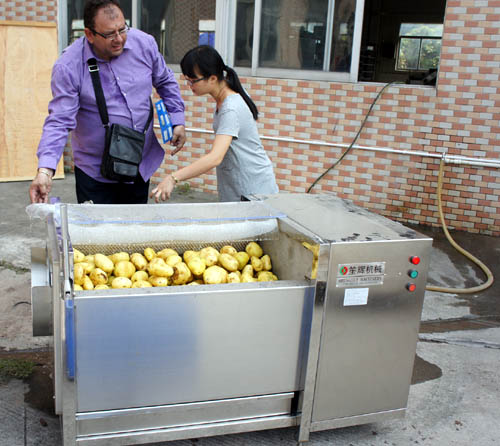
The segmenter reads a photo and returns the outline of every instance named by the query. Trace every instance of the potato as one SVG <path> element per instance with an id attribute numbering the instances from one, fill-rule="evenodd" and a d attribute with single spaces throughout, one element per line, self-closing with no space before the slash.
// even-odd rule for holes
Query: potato
<path id="1" fill-rule="evenodd" d="M 190 250 L 186 250 L 182 256 L 185 263 L 187 264 L 188 262 L 191 258 L 196 256 L 199 257 L 199 252 L 197 251 Z"/>
<path id="2" fill-rule="evenodd" d="M 273 278 L 273 274 L 269 271 L 260 271 L 257 275 L 257 280 L 260 282 L 271 281 L 275 280 Z"/>
<path id="3" fill-rule="evenodd" d="M 78 284 L 74 284 L 74 291 L 82 291 L 83 289 L 83 287 L 82 286 Z"/>
<path id="4" fill-rule="evenodd" d="M 150 275 L 154 276 L 163 277 L 171 277 L 174 273 L 173 268 L 165 263 L 165 261 L 161 258 L 157 257 L 150 262 L 148 266 L 148 270 Z M 160 285 L 163 286 L 165 285 Z"/>
<path id="5" fill-rule="evenodd" d="M 234 256 L 238 262 L 239 266 L 238 270 L 242 270 L 247 263 L 249 262 L 250 258 L 250 256 L 244 251 L 239 251 L 241 252 L 237 252 Z"/>
<path id="6" fill-rule="evenodd" d="M 192 275 L 190 270 L 187 265 L 183 262 L 178 262 L 173 268 L 174 272 L 172 278 L 173 285 L 183 285 L 187 283 L 192 279 Z"/>
<path id="7" fill-rule="evenodd" d="M 94 285 L 90 278 L 88 276 L 84 276 L 83 282 L 82 286 L 84 290 L 92 290 L 94 289 Z"/>
<path id="8" fill-rule="evenodd" d="M 132 282 L 129 278 L 121 276 L 119 277 L 115 277 L 115 278 L 112 282 L 111 286 L 113 289 L 124 288 L 131 288 L 132 286 Z"/>
<path id="9" fill-rule="evenodd" d="M 174 254 L 169 256 L 165 259 L 165 263 L 173 267 L 174 266 L 178 263 L 182 262 L 182 257 L 176 254 Z"/>
<path id="10" fill-rule="evenodd" d="M 227 283 L 239 283 L 241 282 L 241 278 L 240 275 L 237 274 L 237 272 L 232 272 L 228 274 L 227 279 Z"/>
<path id="11" fill-rule="evenodd" d="M 85 261 L 81 261 L 83 262 L 79 262 L 84 268 L 86 274 L 90 274 L 90 273 L 94 268 L 95 270 L 96 265 L 93 263 Z"/>
<path id="12" fill-rule="evenodd" d="M 254 242 L 250 242 L 246 245 L 245 250 L 250 257 L 254 256 L 259 258 L 263 255 L 263 251 L 261 247 L 258 243 Z"/>
<path id="13" fill-rule="evenodd" d="M 108 280 L 108 275 L 103 270 L 99 268 L 95 268 L 90 274 L 89 276 L 94 286 L 107 284 Z"/>
<path id="14" fill-rule="evenodd" d="M 95 263 L 95 256 L 93 255 L 86 255 L 83 260 L 84 262 Z"/>
<path id="15" fill-rule="evenodd" d="M 185 285 L 189 286 L 194 285 L 199 285 L 204 283 L 199 283 L 201 282 L 196 280 L 191 282 L 190 282 Z"/>
<path id="16" fill-rule="evenodd" d="M 192 255 L 186 263 L 191 272 L 194 276 L 202 276 L 202 275 L 206 268 L 206 265 L 205 260 L 200 257 L 196 255 Z"/>
<path id="17" fill-rule="evenodd" d="M 254 272 L 253 268 L 251 264 L 247 264 L 243 269 L 241 273 L 243 274 L 241 275 L 248 275 L 252 277 L 253 277 L 254 273 Z"/>
<path id="18" fill-rule="evenodd" d="M 237 271 L 239 267 L 239 263 L 237 259 L 230 254 L 226 253 L 223 253 L 219 255 L 219 264 L 228 271 L 231 272 Z"/>
<path id="19" fill-rule="evenodd" d="M 154 276 L 150 276 L 149 280 L 148 280 L 153 286 L 154 287 L 164 287 L 169 285 L 170 283 L 170 279 L 166 277 Z"/>
<path id="20" fill-rule="evenodd" d="M 148 262 L 148 261 L 142 254 L 135 252 L 137 253 L 133 253 L 130 257 L 130 260 L 134 265 L 137 271 L 143 271 L 147 268 Z"/>
<path id="21" fill-rule="evenodd" d="M 253 268 L 255 272 L 258 272 L 263 270 L 263 263 L 260 258 L 259 258 L 255 256 L 251 256 L 250 261 Z"/>
<path id="22" fill-rule="evenodd" d="M 132 283 L 132 288 L 141 288 L 152 287 L 152 285 L 149 281 L 145 280 L 138 280 Z"/>
<path id="23" fill-rule="evenodd" d="M 148 273 L 145 271 L 137 271 L 132 275 L 131 279 L 133 283 L 134 282 L 144 280 L 148 281 Z"/>
<path id="24" fill-rule="evenodd" d="M 115 265 L 121 261 L 130 261 L 130 257 L 128 253 L 126 252 L 117 252 L 119 253 L 115 253 L 109 256 L 110 259 Z"/>
<path id="25" fill-rule="evenodd" d="M 94 289 L 96 290 L 109 289 L 110 289 L 109 285 L 105 284 L 100 284 L 96 285 Z"/>
<path id="26" fill-rule="evenodd" d="M 174 255 L 178 255 L 177 251 L 173 250 L 175 249 L 168 248 L 166 248 L 162 250 L 158 252 L 157 252 L 156 256 L 161 258 L 164 260 L 166 260 L 169 256 Z"/>
<path id="27" fill-rule="evenodd" d="M 243 283 L 255 282 L 258 280 L 252 276 L 248 274 L 242 274 L 241 281 Z"/>
<path id="28" fill-rule="evenodd" d="M 204 259 L 207 267 L 210 267 L 215 265 L 218 263 L 219 253 L 215 248 L 211 247 L 206 247 L 200 250 L 200 257 Z"/>
<path id="29" fill-rule="evenodd" d="M 113 275 L 109 275 L 108 278 L 108 283 L 107 283 L 110 287 L 112 283 L 115 278 L 115 276 Z"/>
<path id="30" fill-rule="evenodd" d="M 266 271 L 270 271 L 272 268 L 272 263 L 269 255 L 266 254 L 261 257 L 261 259 L 260 259 L 263 265 L 263 269 Z"/>
<path id="31" fill-rule="evenodd" d="M 203 274 L 203 279 L 206 284 L 216 284 L 227 283 L 227 278 L 228 274 L 224 268 L 214 265 L 207 268 Z"/>
<path id="32" fill-rule="evenodd" d="M 106 256 L 102 254 L 99 253 L 94 255 L 95 263 L 96 267 L 100 268 L 108 274 L 112 273 L 114 268 L 114 263 Z"/>
<path id="33" fill-rule="evenodd" d="M 130 279 L 132 276 L 136 271 L 136 269 L 133 263 L 127 260 L 120 260 L 122 261 L 118 261 L 115 265 L 114 271 L 114 275 L 117 277 L 125 277 Z"/>
<path id="34" fill-rule="evenodd" d="M 74 266 L 73 272 L 74 278 L 74 283 L 79 285 L 83 285 L 83 283 L 85 275 L 85 269 L 83 264 L 81 263 L 75 263 Z"/>
<path id="35" fill-rule="evenodd" d="M 154 258 L 156 257 L 156 253 L 152 248 L 148 247 L 144 249 L 144 256 L 149 262 Z"/>
<path id="36" fill-rule="evenodd" d="M 85 257 L 85 256 L 82 252 L 75 248 L 73 248 L 74 262 L 74 263 L 78 263 L 83 261 Z"/>
<path id="37" fill-rule="evenodd" d="M 223 254 L 225 253 L 234 256 L 236 255 L 237 251 L 233 246 L 229 245 L 226 245 L 221 248 L 220 253 Z"/>

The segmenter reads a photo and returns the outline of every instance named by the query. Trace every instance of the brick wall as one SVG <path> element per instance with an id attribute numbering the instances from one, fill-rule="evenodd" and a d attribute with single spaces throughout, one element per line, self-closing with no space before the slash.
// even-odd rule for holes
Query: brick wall
<path id="1" fill-rule="evenodd" d="M 0 0 L 0 20 L 24 21 L 55 22 L 57 15 L 57 0 L 46 0 L 38 1 L 20 0 L 14 1 L 4 0 Z"/>
<path id="2" fill-rule="evenodd" d="M 361 145 L 435 154 L 446 154 L 478 158 L 500 159 L 500 33 L 500 1 L 484 0 L 448 0 L 445 21 L 440 71 L 437 88 L 408 85 L 392 85 L 384 93 L 375 106 L 357 143 Z M 250 92 L 260 110 L 259 124 L 261 135 L 349 144 L 356 134 L 372 102 L 383 85 L 370 83 L 338 83 L 252 78 L 242 78 L 243 85 Z M 428 156 L 405 155 L 353 149 L 339 165 L 322 178 L 311 192 L 335 193 L 383 215 L 405 222 L 438 225 L 437 186 L 439 159 Z M 447 163 L 445 167 L 442 197 L 445 217 L 449 227 L 486 234 L 500 235 L 500 169 Z M 279 187 L 282 191 L 303 192 L 344 152 L 341 148 L 265 140 L 264 144 L 274 164 Z M 187 127 L 211 129 L 213 102 L 193 96 L 184 81 L 180 81 L 186 103 Z M 187 147 L 174 158 L 168 157 L 155 178 L 209 151 L 212 137 L 199 133 L 191 133 Z M 206 191 L 217 191 L 214 172 L 190 181 L 191 187 Z"/>

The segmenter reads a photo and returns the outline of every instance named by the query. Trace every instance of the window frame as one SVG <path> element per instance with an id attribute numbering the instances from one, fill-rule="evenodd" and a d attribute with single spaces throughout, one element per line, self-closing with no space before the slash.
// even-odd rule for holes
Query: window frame
<path id="1" fill-rule="evenodd" d="M 436 40 L 441 41 L 440 56 L 442 50 L 442 43 L 443 37 L 441 32 L 441 36 L 417 35 L 401 34 L 400 31 L 396 48 L 395 67 L 395 72 L 406 72 L 410 73 L 421 72 L 425 72 L 429 70 L 428 68 L 420 68 L 420 64 L 422 51 L 422 44 L 424 40 Z M 402 39 L 410 39 L 419 41 L 419 48 L 417 62 L 418 60 L 418 68 L 399 68 L 399 64 L 401 53 L 401 43 Z M 419 23 L 425 25 L 442 25 L 444 24 L 431 22 L 429 23 Z M 400 24 L 400 29 L 403 24 L 407 24 L 404 22 Z M 437 67 L 432 69 L 439 69 L 439 62 Z M 440 63 L 441 56 L 439 60 Z"/>

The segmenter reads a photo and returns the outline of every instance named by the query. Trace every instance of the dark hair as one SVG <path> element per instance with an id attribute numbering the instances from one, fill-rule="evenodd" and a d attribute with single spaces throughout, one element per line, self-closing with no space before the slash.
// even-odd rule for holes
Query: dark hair
<path id="1" fill-rule="evenodd" d="M 258 118 L 258 111 L 256 106 L 245 91 L 241 84 L 238 76 L 235 70 L 225 65 L 221 56 L 214 48 L 208 45 L 201 45 L 190 50 L 185 54 L 180 63 L 182 73 L 189 78 L 196 78 L 195 69 L 205 78 L 215 75 L 219 81 L 225 80 L 231 89 L 241 95 L 249 108 L 255 120 Z M 226 78 L 224 75 L 225 70 L 227 74 Z"/>
<path id="2" fill-rule="evenodd" d="M 98 10 L 106 6 L 111 5 L 116 5 L 123 13 L 119 0 L 87 0 L 84 7 L 83 17 L 84 19 L 84 27 L 92 30 L 94 27 L 94 19 L 97 14 Z"/>

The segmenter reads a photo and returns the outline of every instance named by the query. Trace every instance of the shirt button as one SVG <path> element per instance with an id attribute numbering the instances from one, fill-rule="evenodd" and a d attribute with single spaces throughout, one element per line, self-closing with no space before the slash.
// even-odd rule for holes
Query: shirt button
<path id="1" fill-rule="evenodd" d="M 126 95 L 128 94 L 124 93 L 123 92 L 124 96 L 128 96 Z"/>

